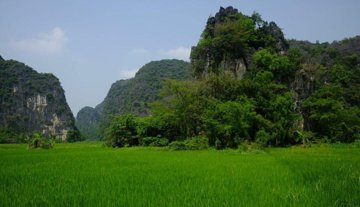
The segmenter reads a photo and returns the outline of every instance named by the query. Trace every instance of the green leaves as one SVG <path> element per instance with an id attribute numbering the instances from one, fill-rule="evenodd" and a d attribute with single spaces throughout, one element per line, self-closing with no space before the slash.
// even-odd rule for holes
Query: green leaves
<path id="1" fill-rule="evenodd" d="M 253 127 L 255 118 L 256 120 L 255 106 L 249 100 L 243 99 L 242 102 L 236 102 L 232 101 L 224 102 L 217 102 L 213 103 L 213 106 L 208 108 L 205 114 L 204 123 L 205 127 L 204 128 L 206 133 L 209 138 L 210 145 L 214 145 L 217 141 L 218 148 L 231 147 L 236 147 L 243 140 L 247 140 L 251 139 L 249 132 L 252 127 Z"/>
<path id="2" fill-rule="evenodd" d="M 80 141 L 84 140 L 84 136 L 83 138 L 82 134 L 80 134 L 80 131 L 76 129 L 72 130 L 70 130 L 67 132 L 66 139 L 67 142 L 73 142 Z"/>
<path id="3" fill-rule="evenodd" d="M 276 78 L 277 82 L 287 83 L 293 80 L 296 69 L 296 64 L 292 63 L 287 56 L 280 55 L 271 53 L 268 49 L 264 49 L 257 52 L 253 55 L 253 59 L 254 65 L 257 70 L 263 70 L 272 72 Z"/>
<path id="4" fill-rule="evenodd" d="M 281 52 L 285 51 L 289 45 L 285 39 L 281 30 L 273 21 L 269 23 L 263 20 L 259 14 L 255 13 L 250 17 L 242 14 L 236 10 L 226 12 L 220 11 L 214 17 L 210 17 L 202 34 L 197 46 L 192 48 L 191 57 L 191 62 L 197 78 L 201 79 L 211 72 L 218 74 L 226 70 L 233 70 L 235 76 L 237 75 L 236 70 L 239 70 L 238 65 L 239 61 L 243 62 L 245 69 L 248 69 L 251 56 L 258 50 L 262 48 L 268 49 L 272 51 Z M 288 67 L 289 62 L 285 62 L 280 57 L 279 61 L 281 61 L 280 66 Z"/>
<path id="5" fill-rule="evenodd" d="M 127 114 L 123 115 L 118 115 L 113 117 L 108 128 L 106 129 L 105 133 L 105 140 L 108 145 L 114 147 L 123 147 L 127 145 L 138 144 L 138 139 L 136 142 L 137 136 L 137 132 L 136 130 L 137 124 L 135 120 L 135 116 L 134 116 L 130 114 Z"/>
<path id="6" fill-rule="evenodd" d="M 358 107 L 351 107 L 347 106 L 342 97 L 343 93 L 341 89 L 338 85 L 329 85 L 331 86 L 326 86 L 321 89 L 317 91 L 311 96 L 304 101 L 302 106 L 308 120 L 309 124 L 309 130 L 315 132 L 317 138 L 325 138 L 333 141 L 351 142 L 358 138 L 360 133 L 360 111 Z"/>
<path id="7" fill-rule="evenodd" d="M 195 136 L 207 136 L 209 145 L 219 149 L 230 147 L 236 147 L 244 141 L 256 142 L 263 146 L 287 146 L 293 144 L 306 143 L 326 138 L 333 141 L 350 142 L 360 137 L 359 82 L 360 78 L 359 61 L 356 55 L 343 56 L 327 44 L 317 44 L 307 48 L 308 42 L 298 43 L 306 46 L 288 49 L 288 45 L 280 28 L 273 22 L 269 23 L 261 19 L 260 15 L 256 13 L 250 17 L 242 14 L 230 7 L 226 9 L 221 9 L 215 16 L 209 18 L 205 29 L 196 47 L 192 47 L 191 62 L 197 81 L 167 81 L 161 93 L 161 99 L 152 104 L 150 117 L 137 119 L 136 123 L 137 133 L 132 133 L 127 124 L 116 125 L 108 132 L 116 135 L 112 137 L 124 137 L 118 140 L 121 146 L 126 145 L 128 138 L 135 136 L 150 137 L 147 141 L 160 141 L 156 138 L 166 138 L 173 147 L 177 149 L 186 148 L 186 143 Z"/>

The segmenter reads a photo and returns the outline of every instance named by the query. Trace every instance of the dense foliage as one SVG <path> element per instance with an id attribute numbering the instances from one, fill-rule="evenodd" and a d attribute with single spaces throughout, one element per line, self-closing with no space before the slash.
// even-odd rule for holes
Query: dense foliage
<path id="1" fill-rule="evenodd" d="M 273 22 L 269 23 L 263 20 L 259 14 L 255 13 L 251 16 L 244 15 L 236 9 L 229 7 L 225 8 L 220 8 L 219 12 L 213 17 L 210 17 L 207 22 L 206 26 L 196 47 L 192 47 L 191 58 L 192 64 L 196 77 L 201 78 L 209 72 L 217 73 L 224 69 L 237 76 L 239 76 L 239 64 L 243 64 L 246 70 L 250 66 L 250 56 L 257 50 L 261 48 L 268 48 L 277 52 L 283 51 L 287 49 L 288 45 L 280 28 Z"/>
<path id="2" fill-rule="evenodd" d="M 28 144 L 28 148 L 33 149 L 41 148 L 44 149 L 50 149 L 54 147 L 54 140 L 49 138 L 44 137 L 41 133 L 37 132 L 30 136 L 29 135 Z"/>
<path id="3" fill-rule="evenodd" d="M 219 13 L 209 19 L 198 45 L 192 51 L 192 65 L 197 79 L 192 81 L 180 81 L 168 80 L 160 93 L 162 98 L 151 105 L 151 116 L 140 118 L 132 117 L 132 133 L 121 132 L 120 136 L 126 141 L 116 146 L 132 145 L 136 142 L 130 140 L 146 137 L 167 138 L 170 147 L 177 149 L 187 149 L 186 144 L 196 137 L 205 137 L 209 145 L 218 149 L 229 148 L 236 148 L 244 142 L 251 142 L 263 146 L 286 146 L 296 144 L 308 144 L 314 142 L 352 142 L 360 138 L 360 86 L 360 68 L 357 48 L 345 41 L 352 49 L 346 50 L 337 43 L 330 44 L 313 44 L 291 41 L 292 48 L 287 49 L 288 44 L 283 38 L 281 30 L 272 23 L 268 23 L 262 20 L 259 14 L 248 17 L 231 8 L 221 9 Z M 246 65 L 246 73 L 240 77 L 232 71 L 230 62 L 241 60 Z M 113 121 L 108 129 L 116 128 L 121 122 Z M 120 137 L 110 135 L 107 140 L 115 140 Z M 121 120 L 129 117 L 126 115 L 117 117 Z M 337 48 L 341 48 L 347 52 L 342 52 Z M 354 38 L 355 44 L 358 38 Z"/>
<path id="4" fill-rule="evenodd" d="M 24 64 L 14 60 L 5 60 L 0 57 L 0 143 L 8 143 L 25 142 L 24 137 L 29 136 L 36 132 L 41 132 L 47 137 L 65 138 L 64 131 L 75 129 L 75 120 L 71 111 L 66 101 L 63 88 L 61 86 L 60 82 L 54 75 L 45 73 L 39 73 Z"/>
<path id="5" fill-rule="evenodd" d="M 106 139 L 108 145 L 114 147 L 118 147 L 129 146 L 138 145 L 139 143 L 137 133 L 137 124 L 133 115 L 129 114 L 125 114 L 125 115 L 113 117 L 111 121 L 110 122 L 110 126 L 106 129 L 105 133 L 105 141 Z"/>
<path id="6" fill-rule="evenodd" d="M 74 130 L 70 130 L 67 132 L 66 139 L 67 142 L 72 142 L 83 141 L 84 139 L 84 138 L 78 129 L 75 128 Z"/>

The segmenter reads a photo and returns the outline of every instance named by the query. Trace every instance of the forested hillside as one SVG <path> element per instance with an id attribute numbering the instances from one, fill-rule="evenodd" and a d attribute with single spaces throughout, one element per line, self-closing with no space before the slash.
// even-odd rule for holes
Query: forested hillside
<path id="1" fill-rule="evenodd" d="M 76 130 L 75 125 L 75 120 L 65 98 L 64 91 L 58 79 L 53 74 L 42 74 L 37 72 L 24 64 L 14 60 L 5 60 L 0 57 L 0 142 L 19 142 L 24 141 L 27 136 L 35 132 L 39 132 L 48 137 L 55 137 L 59 139 L 65 140 L 69 131 Z"/>
<path id="2" fill-rule="evenodd" d="M 360 85 L 359 46 L 357 37 L 333 43 L 314 44 L 302 41 L 286 40 L 280 28 L 273 22 L 268 22 L 262 19 L 260 14 L 255 13 L 250 17 L 231 7 L 221 9 L 214 17 L 209 17 L 204 30 L 197 45 L 192 48 L 191 62 L 196 80 L 184 81 L 168 81 L 162 91 L 160 99 L 151 106 L 151 117 L 137 117 L 130 114 L 114 117 L 106 131 L 105 137 L 109 145 L 114 146 L 150 145 L 157 146 L 169 145 L 175 148 L 202 148 L 207 145 L 220 149 L 229 147 L 236 148 L 244 142 L 254 143 L 260 146 L 287 146 L 295 144 L 305 145 L 318 142 L 352 142 L 360 138 Z"/>
<path id="3" fill-rule="evenodd" d="M 97 140 L 98 138 L 98 129 L 100 121 L 100 115 L 99 111 L 91 107 L 86 107 L 82 108 L 77 114 L 76 119 L 76 126 L 80 131 L 84 137 L 85 138 L 91 140 Z"/>
<path id="4" fill-rule="evenodd" d="M 192 79 L 192 71 L 189 63 L 184 61 L 173 59 L 175 60 L 169 60 L 153 61 L 143 66 L 136 74 L 134 78 L 124 80 L 120 80 L 112 84 L 112 85 L 108 93 L 103 102 L 94 109 L 87 107 L 79 112 L 77 116 L 77 125 L 80 131 L 89 138 L 93 138 L 95 131 L 100 130 L 100 136 L 104 129 L 108 124 L 109 117 L 113 115 L 129 113 L 140 116 L 145 116 L 149 115 L 150 103 L 151 103 L 160 98 L 159 93 L 164 84 L 165 79 L 184 80 L 188 80 Z"/>

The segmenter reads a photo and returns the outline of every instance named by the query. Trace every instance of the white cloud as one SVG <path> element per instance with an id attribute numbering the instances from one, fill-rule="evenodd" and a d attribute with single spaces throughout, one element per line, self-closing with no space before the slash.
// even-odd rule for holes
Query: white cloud
<path id="1" fill-rule="evenodd" d="M 14 47 L 21 50 L 29 52 L 42 53 L 54 53 L 61 52 L 64 48 L 68 40 L 66 36 L 64 31 L 59 27 L 56 27 L 53 29 L 48 33 L 43 33 L 38 35 L 38 37 L 16 41 L 13 44 Z"/>
<path id="2" fill-rule="evenodd" d="M 191 50 L 191 48 L 182 47 L 178 47 L 178 48 L 167 50 L 169 51 L 162 51 L 163 54 L 168 58 L 172 58 L 179 59 L 187 61 L 189 61 L 190 54 Z"/>
<path id="3" fill-rule="evenodd" d="M 130 54 L 139 55 L 144 55 L 149 53 L 150 52 L 146 49 L 142 48 L 134 48 L 136 49 L 132 49 L 130 52 Z"/>

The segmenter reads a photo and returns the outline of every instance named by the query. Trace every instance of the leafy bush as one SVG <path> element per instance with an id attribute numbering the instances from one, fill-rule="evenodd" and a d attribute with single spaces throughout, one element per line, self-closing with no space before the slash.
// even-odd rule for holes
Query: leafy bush
<path id="1" fill-rule="evenodd" d="M 109 127 L 106 129 L 105 140 L 108 146 L 116 147 L 120 147 L 138 145 L 139 143 L 137 135 L 137 124 L 133 115 L 129 114 L 124 114 L 126 115 L 122 115 L 114 116 L 110 123 Z"/>
<path id="2" fill-rule="evenodd" d="M 184 141 L 174 141 L 169 144 L 169 148 L 173 150 L 186 150 L 186 146 Z"/>
<path id="3" fill-rule="evenodd" d="M 186 148 L 186 149 L 191 150 L 200 150 L 207 149 L 209 147 L 208 142 L 208 138 L 207 138 L 203 136 L 199 136 L 195 137 L 188 139 L 184 141 Z"/>
<path id="4" fill-rule="evenodd" d="M 150 137 L 144 137 L 146 138 L 141 138 L 140 140 L 140 144 L 143 146 L 150 146 L 159 147 L 163 147 L 168 145 L 168 140 L 166 138 Z"/>
<path id="5" fill-rule="evenodd" d="M 44 137 L 41 133 L 34 133 L 30 139 L 29 140 L 28 147 L 32 149 L 40 148 L 45 149 L 49 149 L 53 148 L 54 144 L 54 143 L 53 139 L 48 138 Z"/>
<path id="6" fill-rule="evenodd" d="M 255 153 L 263 153 L 265 152 L 264 149 L 265 146 L 261 143 L 257 142 L 250 142 L 246 140 L 246 141 L 243 142 L 239 144 L 238 149 L 239 150 L 242 152 L 243 152 L 250 153 L 248 152 Z"/>
<path id="7" fill-rule="evenodd" d="M 270 139 L 271 139 L 271 135 L 268 133 L 263 129 L 259 130 L 256 134 L 256 139 L 255 137 L 256 143 L 257 143 L 262 146 L 267 146 Z"/>
<path id="8" fill-rule="evenodd" d="M 169 148 L 173 150 L 201 150 L 206 149 L 209 147 L 207 138 L 203 136 L 198 136 L 182 141 L 174 141 L 169 144 Z"/>
<path id="9" fill-rule="evenodd" d="M 295 139 L 297 143 L 301 143 L 303 145 L 301 146 L 307 147 L 311 147 L 311 145 L 314 141 L 314 133 L 310 131 L 296 131 L 296 133 L 294 135 Z"/>
<path id="10" fill-rule="evenodd" d="M 152 145 L 152 143 L 157 141 L 158 138 L 156 137 L 145 137 L 140 139 L 140 144 L 143 146 L 150 146 L 151 143 Z"/>
<path id="11" fill-rule="evenodd" d="M 0 143 L 15 143 L 22 142 L 24 141 L 23 137 L 25 136 L 22 134 L 17 133 L 7 128 L 1 127 L 0 128 Z"/>
<path id="12" fill-rule="evenodd" d="M 83 136 L 81 135 L 79 130 L 75 129 L 76 130 L 69 130 L 66 136 L 66 141 L 69 142 L 73 142 L 80 141 L 84 140 Z"/>

